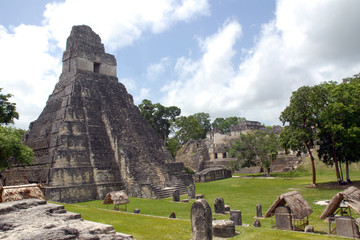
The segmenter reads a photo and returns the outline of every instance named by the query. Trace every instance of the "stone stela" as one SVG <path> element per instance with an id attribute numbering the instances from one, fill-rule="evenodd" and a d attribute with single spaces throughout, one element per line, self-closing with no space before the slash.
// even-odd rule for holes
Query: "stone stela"
<path id="1" fill-rule="evenodd" d="M 205 199 L 199 199 L 194 202 L 191 209 L 191 222 L 192 236 L 192 240 L 212 240 L 213 236 L 212 227 L 212 214 L 211 209 L 209 205 Z"/>
<path id="2" fill-rule="evenodd" d="M 215 214 L 225 214 L 225 208 L 224 199 L 222 198 L 216 198 L 214 204 Z"/>

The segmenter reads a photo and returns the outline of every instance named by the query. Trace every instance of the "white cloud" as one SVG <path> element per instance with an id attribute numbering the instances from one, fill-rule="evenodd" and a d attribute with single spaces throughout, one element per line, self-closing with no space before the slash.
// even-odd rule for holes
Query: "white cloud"
<path id="1" fill-rule="evenodd" d="M 54 2 L 47 4 L 43 22 L 41 26 L 21 25 L 8 30 L 0 24 L 0 51 L 1 55 L 0 62 L 1 69 L 0 76 L 1 87 L 7 92 L 11 93 L 15 96 L 11 100 L 17 104 L 17 109 L 20 115 L 20 120 L 16 121 L 16 127 L 28 128 L 29 123 L 38 117 L 60 76 L 62 52 L 65 48 L 66 39 L 69 35 L 73 25 L 85 24 L 91 26 L 94 31 L 101 36 L 107 52 L 112 52 L 116 49 L 132 44 L 146 33 L 151 34 L 159 33 L 168 29 L 179 21 L 187 21 L 197 16 L 209 14 L 209 5 L 207 0 L 184 0 L 180 1 L 156 0 L 151 1 L 143 0 L 122 1 L 112 0 L 104 0 L 100 2 L 96 0 L 66 0 L 62 2 Z M 132 80 L 122 80 L 127 82 L 129 89 L 137 87 Z M 141 96 L 148 96 L 149 89 L 140 90 Z"/>
<path id="2" fill-rule="evenodd" d="M 47 4 L 47 9 L 44 14 L 45 18 L 44 24 L 49 25 L 54 38 L 58 41 L 60 48 L 65 48 L 66 39 L 70 32 L 72 25 L 88 24 L 92 29 L 102 37 L 104 43 L 108 46 L 110 51 L 133 44 L 133 42 L 139 39 L 145 32 L 158 33 L 166 30 L 178 21 L 186 21 L 200 15 L 208 15 L 210 6 L 206 0 L 181 0 L 183 1 L 155 0 L 150 1 L 142 0 L 123 1 L 113 0 L 104 0 L 100 3 L 96 0 L 67 0 L 62 3 L 51 3 Z"/>
<path id="3" fill-rule="evenodd" d="M 167 92 L 167 96 L 163 100 L 166 105 L 176 105 L 182 108 L 182 112 L 185 114 L 203 111 L 208 111 L 210 109 L 230 108 L 234 103 L 229 102 L 227 96 L 231 91 L 229 84 L 236 74 L 233 70 L 231 61 L 236 52 L 233 47 L 237 40 L 241 35 L 241 25 L 235 21 L 227 21 L 223 27 L 215 34 L 207 38 L 199 40 L 199 44 L 203 52 L 202 58 L 196 61 L 185 57 L 179 58 L 176 63 L 175 70 L 178 75 L 179 79 L 164 87 L 162 91 Z"/>
<path id="4" fill-rule="evenodd" d="M 125 85 L 125 86 L 127 90 L 127 91 L 131 91 L 136 90 L 137 87 L 136 84 L 135 80 L 131 78 L 123 78 L 118 80 L 120 81 L 120 82 Z"/>
<path id="5" fill-rule="evenodd" d="M 334 0 L 305 2 L 301 0 L 278 0 L 275 19 L 263 25 L 253 49 L 239 50 L 242 54 L 241 59 L 245 59 L 237 67 L 233 67 L 233 59 L 235 52 L 235 43 L 239 38 L 241 31 L 240 25 L 237 21 L 228 22 L 215 34 L 199 42 L 199 47 L 204 51 L 201 59 L 179 58 L 175 70 L 178 75 L 178 79 L 162 89 L 167 94 L 163 101 L 168 105 L 175 105 L 180 107 L 185 114 L 192 114 L 198 112 L 209 112 L 213 118 L 231 116 L 244 116 L 248 119 L 261 121 L 270 124 L 277 124 L 280 113 L 289 102 L 291 92 L 304 85 L 313 85 L 325 81 L 335 80 L 339 81 L 343 78 L 360 72 L 360 31 L 358 30 L 360 1 L 353 0 L 338 1 Z"/>
<path id="6" fill-rule="evenodd" d="M 156 63 L 150 64 L 148 68 L 147 69 L 147 74 L 146 74 L 148 79 L 152 80 L 156 80 L 156 78 L 165 73 L 167 68 L 170 64 L 170 60 L 169 57 L 165 57 L 161 59 L 160 60 L 160 61 Z"/>
<path id="7" fill-rule="evenodd" d="M 20 119 L 16 121 L 17 127 L 28 129 L 29 122 L 34 120 L 34 116 L 39 115 L 48 97 L 51 93 L 57 81 L 60 70 L 60 63 L 61 59 L 59 56 L 55 57 L 49 54 L 49 41 L 47 28 L 27 25 L 21 25 L 8 31 L 7 29 L 0 25 L 0 50 L 1 54 L 0 63 L 1 68 L 0 77 L 1 86 L 4 92 L 10 93 L 15 96 L 9 100 L 17 104 L 17 110 L 20 114 Z"/>
<path id="8" fill-rule="evenodd" d="M 134 102 L 136 105 L 140 103 L 142 103 L 140 102 L 144 99 L 149 99 L 150 95 L 150 91 L 152 91 L 148 88 L 141 88 L 140 91 L 139 95 L 135 96 L 134 98 Z"/>

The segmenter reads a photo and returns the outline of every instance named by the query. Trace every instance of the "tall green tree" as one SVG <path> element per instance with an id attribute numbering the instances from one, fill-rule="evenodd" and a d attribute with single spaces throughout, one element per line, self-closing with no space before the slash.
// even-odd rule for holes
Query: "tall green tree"
<path id="1" fill-rule="evenodd" d="M 12 103 L 8 100 L 13 96 L 10 94 L 0 94 L 0 125 L 6 125 L 12 123 L 14 123 L 14 119 L 18 119 L 19 117 L 19 115 L 17 111 L 16 110 L 16 104 L 14 103 Z M 0 88 L 0 93 L 2 90 L 2 88 Z"/>
<path id="2" fill-rule="evenodd" d="M 321 124 L 318 125 L 319 135 L 319 157 L 327 164 L 335 165 L 336 175 L 339 184 L 343 184 L 344 180 L 341 163 L 345 163 L 346 169 L 346 181 L 351 182 L 349 174 L 349 163 L 360 161 L 360 149 L 354 146 L 359 146 L 360 142 L 360 75 L 356 75 L 352 78 L 344 79 L 343 83 L 336 86 L 329 90 L 330 97 L 326 106 L 322 112 L 320 119 Z"/>
<path id="3" fill-rule="evenodd" d="M 171 122 L 175 120 L 181 113 L 181 109 L 175 106 L 165 107 L 159 103 L 153 104 L 149 99 L 144 99 L 140 105 L 139 103 L 139 108 L 141 113 L 163 142 L 164 146 L 170 133 Z"/>
<path id="4" fill-rule="evenodd" d="M 293 92 L 290 100 L 290 104 L 283 111 L 280 116 L 280 120 L 284 125 L 288 124 L 282 132 L 280 136 L 280 142 L 285 149 L 290 149 L 297 152 L 299 155 L 306 152 L 308 153 L 311 161 L 312 171 L 312 184 L 316 186 L 316 173 L 314 159 L 311 149 L 313 148 L 316 137 L 316 133 L 317 121 L 315 105 L 317 99 L 314 95 L 314 89 L 308 86 L 304 86 Z"/>
<path id="5" fill-rule="evenodd" d="M 235 117 L 221 118 L 216 118 L 212 124 L 212 128 L 214 129 L 218 129 L 221 133 L 228 133 L 231 131 L 231 127 L 236 125 L 241 122 L 246 120 L 245 118 L 241 117 L 237 117 L 233 116 Z"/>

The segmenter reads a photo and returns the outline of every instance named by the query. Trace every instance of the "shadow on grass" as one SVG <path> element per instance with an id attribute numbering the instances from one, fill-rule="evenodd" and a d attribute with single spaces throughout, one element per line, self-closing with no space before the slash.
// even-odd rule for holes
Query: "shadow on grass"
<path id="1" fill-rule="evenodd" d="M 318 183 L 318 184 L 317 188 L 319 189 L 336 190 L 343 190 L 351 186 L 353 186 L 359 188 L 360 188 L 360 181 L 354 181 L 350 184 L 343 185 L 339 185 L 337 181 L 332 181 L 330 182 Z"/>

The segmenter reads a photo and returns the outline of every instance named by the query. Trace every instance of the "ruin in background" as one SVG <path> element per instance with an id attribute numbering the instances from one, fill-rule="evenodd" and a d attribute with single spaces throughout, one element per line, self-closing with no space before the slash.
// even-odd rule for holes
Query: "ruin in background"
<path id="1" fill-rule="evenodd" d="M 176 158 L 176 162 L 183 162 L 185 166 L 193 170 L 197 173 L 199 173 L 207 169 L 225 169 L 229 165 L 230 161 L 236 161 L 236 158 L 231 158 L 227 150 L 230 146 L 231 141 L 238 138 L 242 134 L 257 130 L 264 131 L 272 131 L 276 134 L 280 133 L 283 127 L 274 125 L 272 130 L 270 130 L 265 127 L 258 121 L 243 121 L 236 125 L 231 127 L 231 131 L 225 134 L 215 129 L 208 133 L 206 139 L 202 140 L 191 140 L 184 145 L 178 152 Z M 272 165 L 271 170 L 273 172 L 285 172 L 296 169 L 302 160 L 294 154 L 287 155 L 282 150 Z M 247 168 L 243 168 L 235 173 L 259 173 L 264 171 L 259 165 L 255 167 Z M 224 176 L 221 178 L 214 179 L 211 181 L 229 177 L 230 176 Z M 201 176 L 202 179 L 212 177 Z"/>

